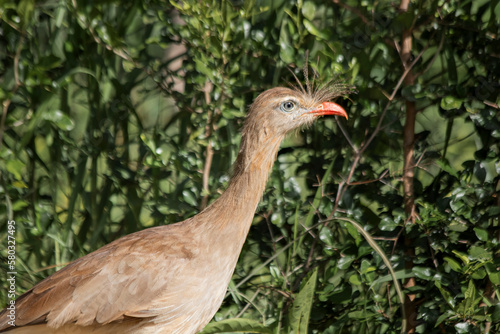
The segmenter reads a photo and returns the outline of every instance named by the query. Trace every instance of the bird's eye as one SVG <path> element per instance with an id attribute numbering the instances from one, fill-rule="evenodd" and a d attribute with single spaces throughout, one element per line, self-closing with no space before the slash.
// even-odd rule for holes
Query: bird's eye
<path id="1" fill-rule="evenodd" d="M 293 101 L 287 101 L 282 103 L 281 102 L 280 108 L 282 111 L 287 113 L 291 112 L 295 109 L 296 103 Z"/>

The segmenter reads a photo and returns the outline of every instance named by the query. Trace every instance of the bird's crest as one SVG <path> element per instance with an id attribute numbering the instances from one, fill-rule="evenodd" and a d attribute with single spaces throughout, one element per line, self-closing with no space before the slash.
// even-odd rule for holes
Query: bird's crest
<path id="1" fill-rule="evenodd" d="M 310 78 L 309 68 L 308 51 L 306 54 L 306 60 L 303 69 L 303 75 L 305 80 L 305 84 L 302 83 L 292 69 L 288 67 L 289 70 L 295 78 L 296 84 L 288 83 L 293 89 L 306 95 L 317 101 L 328 101 L 337 98 L 337 97 L 347 95 L 356 91 L 355 87 L 339 79 L 338 76 L 321 84 L 318 84 L 319 78 L 319 74 L 313 67 L 312 72 L 312 78 Z"/>

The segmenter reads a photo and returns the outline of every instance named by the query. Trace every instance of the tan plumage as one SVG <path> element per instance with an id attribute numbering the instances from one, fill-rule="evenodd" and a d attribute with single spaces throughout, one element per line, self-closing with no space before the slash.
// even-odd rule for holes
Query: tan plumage
<path id="1" fill-rule="evenodd" d="M 235 165 L 234 174 L 226 191 L 211 205 L 196 216 L 176 224 L 154 227 L 125 236 L 75 261 L 42 281 L 16 300 L 16 327 L 10 327 L 5 309 L 0 315 L 0 329 L 15 333 L 180 333 L 184 334 L 197 333 L 209 322 L 221 304 L 249 229 L 281 141 L 288 132 L 312 121 L 320 115 L 329 114 L 347 116 L 340 106 L 326 101 L 347 91 L 331 87 L 314 92 L 308 92 L 282 88 L 275 88 L 262 93 L 251 107 L 243 129 L 241 146 Z"/>

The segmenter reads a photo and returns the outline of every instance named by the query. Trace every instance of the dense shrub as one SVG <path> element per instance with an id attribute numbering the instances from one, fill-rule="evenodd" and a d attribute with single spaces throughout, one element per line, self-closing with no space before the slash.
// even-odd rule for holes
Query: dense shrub
<path id="1" fill-rule="evenodd" d="M 500 176 L 500 60 L 500 1 L 376 1 L 213 1 L 62 1 L 6 0 L 0 6 L 0 98 L 3 107 L 0 128 L 0 205 L 1 267 L 8 273 L 8 221 L 16 220 L 16 290 L 19 294 L 67 263 L 123 235 L 151 226 L 176 222 L 192 216 L 220 194 L 226 186 L 239 143 L 238 131 L 248 106 L 262 90 L 295 81 L 292 72 L 304 80 L 301 71 L 307 62 L 323 83 L 337 76 L 357 87 L 358 93 L 340 101 L 349 112 L 349 121 L 324 118 L 312 127 L 288 138 L 282 146 L 226 299 L 207 333 L 230 332 L 242 328 L 266 333 L 399 333 L 404 323 L 410 333 L 479 333 L 500 331 L 499 287 L 500 283 Z M 404 288 L 406 299 L 403 309 L 387 267 L 370 242 L 349 222 L 334 219 L 342 216 L 360 224 L 382 247 Z M 2 278 L 0 301 L 5 306 L 9 284 Z"/>

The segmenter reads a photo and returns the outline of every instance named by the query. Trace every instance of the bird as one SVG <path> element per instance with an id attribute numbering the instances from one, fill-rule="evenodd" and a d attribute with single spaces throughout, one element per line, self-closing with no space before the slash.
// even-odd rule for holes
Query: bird
<path id="1" fill-rule="evenodd" d="M 278 87 L 262 92 L 250 106 L 242 127 L 240 147 L 227 188 L 213 203 L 196 215 L 181 222 L 148 228 L 122 237 L 74 261 L 37 284 L 15 300 L 15 316 L 6 308 L 0 314 L 0 332 L 49 334 L 59 333 L 123 333 L 148 334 L 152 333 L 191 334 L 198 333 L 213 317 L 222 303 L 263 192 L 271 169 L 277 156 L 280 144 L 287 133 L 313 123 L 319 116 L 335 115 L 347 118 L 346 110 L 332 100 L 349 92 L 349 86 L 336 82 L 313 88 L 308 81 L 306 86 Z"/>

